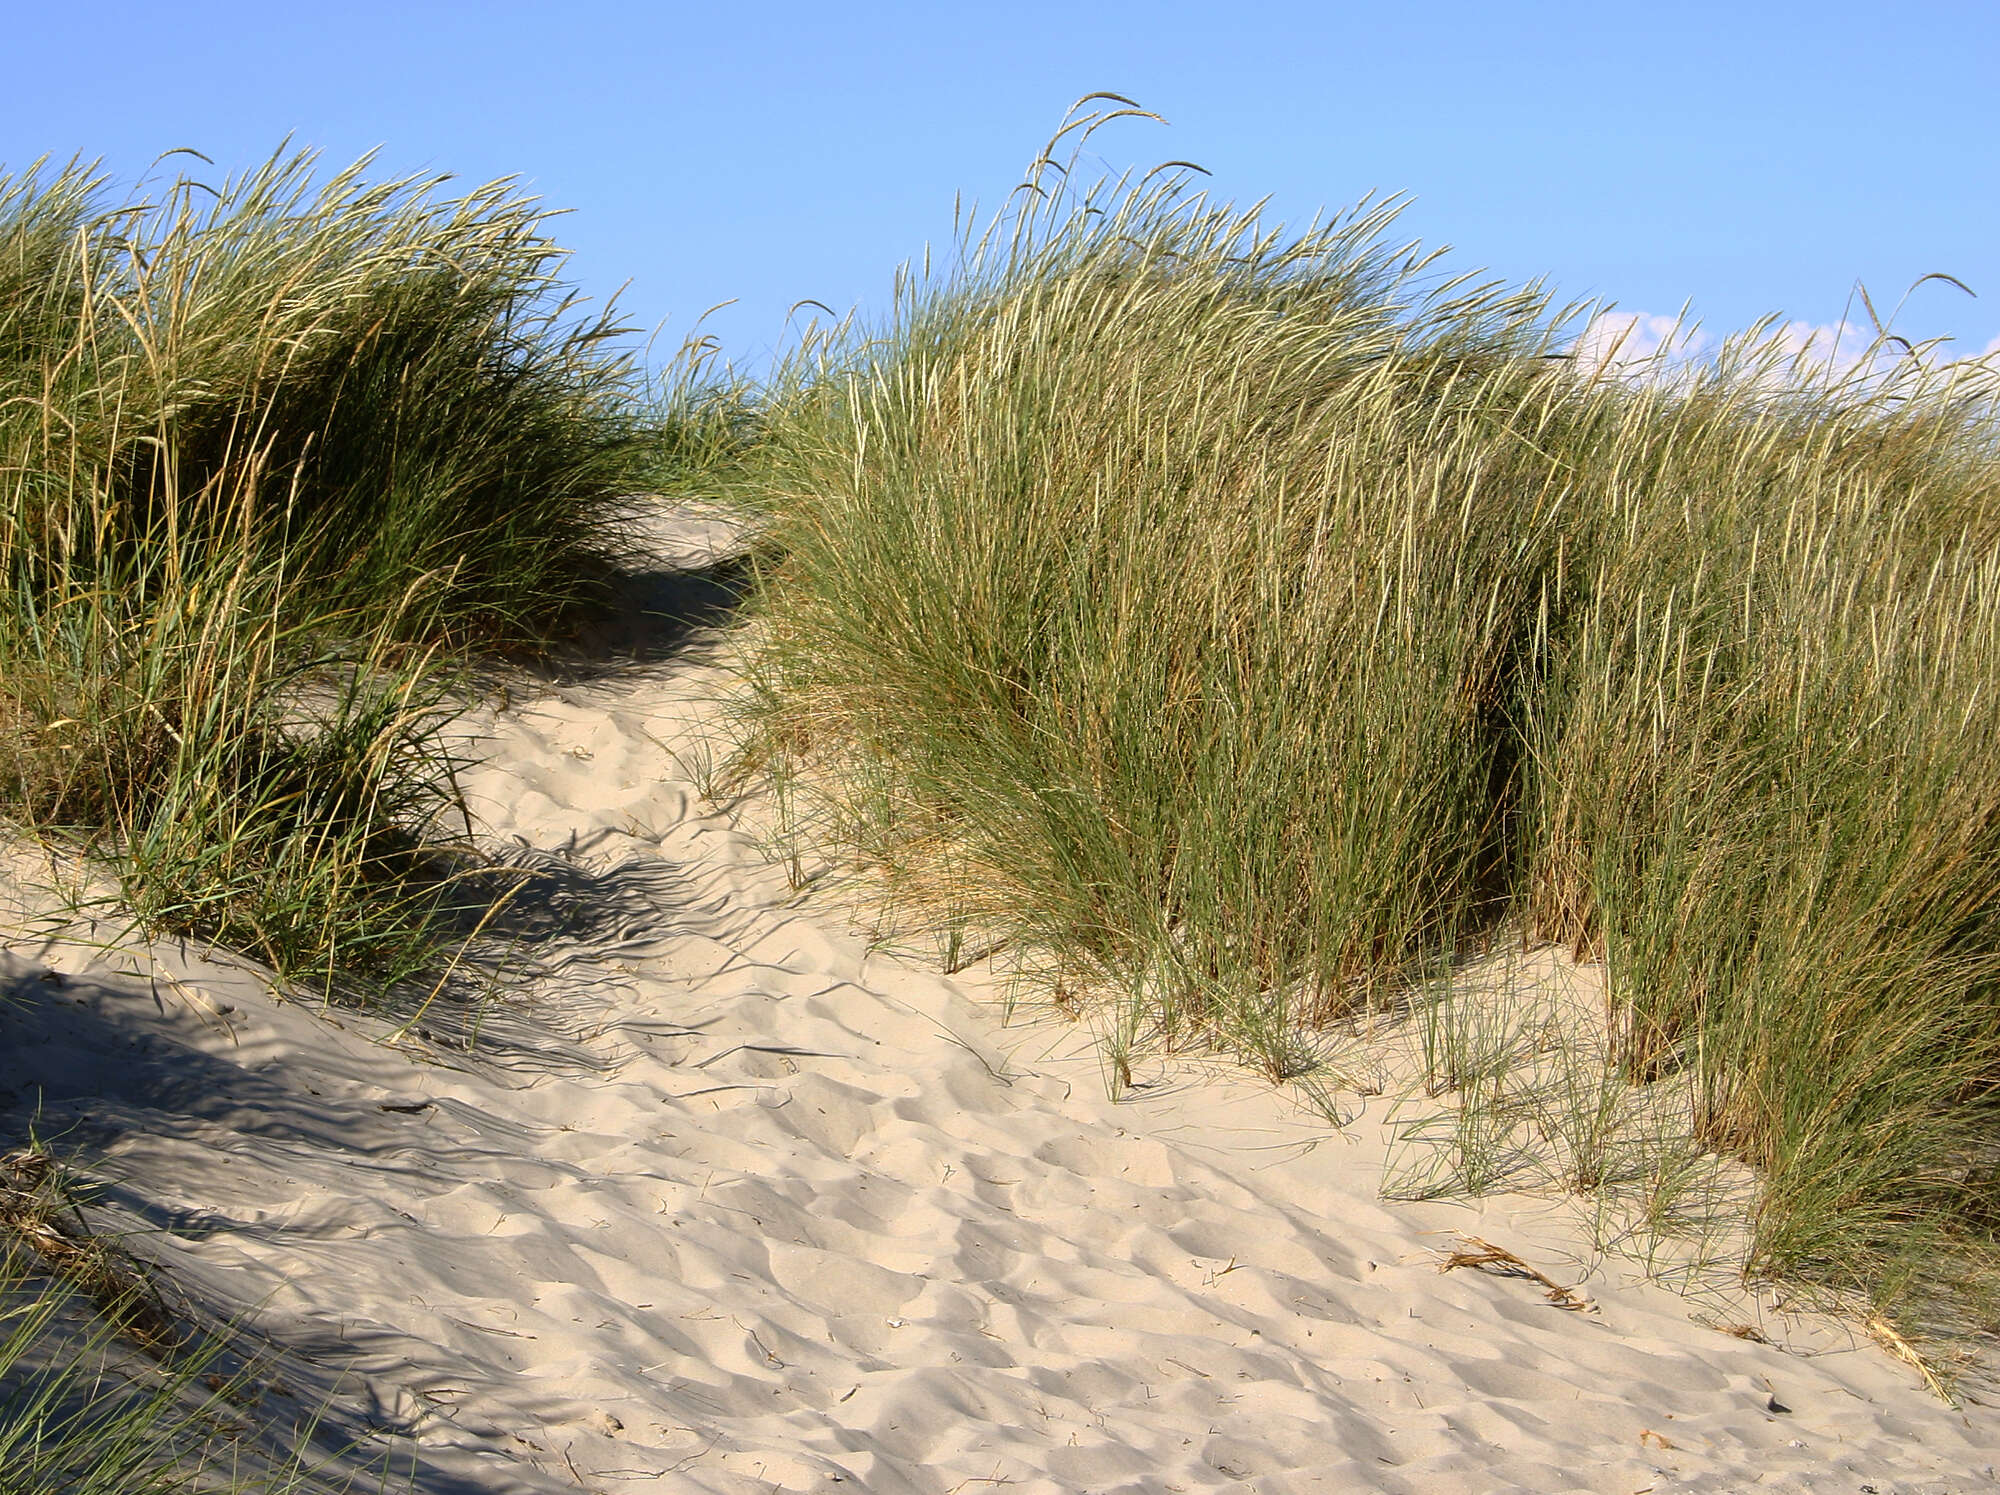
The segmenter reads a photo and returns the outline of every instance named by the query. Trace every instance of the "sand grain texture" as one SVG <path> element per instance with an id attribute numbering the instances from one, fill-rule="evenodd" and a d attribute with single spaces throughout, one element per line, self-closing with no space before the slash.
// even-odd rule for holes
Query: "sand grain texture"
<path id="1" fill-rule="evenodd" d="M 1704 1328 L 1690 1303 L 1618 1265 L 1564 1258 L 1561 1222 L 1523 1202 L 1401 1208 L 1379 1201 L 1380 1122 L 1368 1108 L 1344 1136 L 1268 1087 L 1205 1063 L 1153 1064 L 1148 1089 L 1110 1103 L 1086 1032 L 1049 1018 L 1004 1026 L 989 982 L 875 952 L 837 916 L 794 897 L 743 827 L 699 797 L 681 758 L 708 728 L 725 671 L 698 647 L 524 693 L 474 719 L 484 763 L 466 781 L 486 833 L 543 873 L 545 922 L 527 945 L 535 973 L 490 1010 L 468 1057 L 440 1012 L 429 1044 L 383 1047 L 386 1024 L 276 1001 L 255 975 L 199 953 L 158 946 L 117 956 L 24 932 L 6 934 L 0 977 L 28 1001 L 0 1010 L 0 1122 L 10 1146 L 30 1125 L 108 1185 L 94 1219 L 151 1229 L 133 1242 L 192 1297 L 240 1314 L 280 1361 L 295 1402 L 338 1391 L 336 1424 L 415 1450 L 417 1491 L 1017 1492 L 1968 1491 L 1995 1488 L 2000 1432 L 1988 1408 L 1945 1409 L 1882 1351 L 1836 1326 L 1790 1326 L 1799 1354 Z M 1493 1240 L 1591 1295 L 1592 1311 L 1563 1311 L 1532 1281 L 1437 1265 L 1459 1230 Z M 672 535 L 688 563 L 727 534 L 693 519 Z"/>

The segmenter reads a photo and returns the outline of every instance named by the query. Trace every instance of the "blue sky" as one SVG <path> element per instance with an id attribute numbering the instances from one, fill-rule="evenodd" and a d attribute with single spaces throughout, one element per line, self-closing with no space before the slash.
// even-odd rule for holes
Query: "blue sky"
<path id="1" fill-rule="evenodd" d="M 1414 194 L 1404 229 L 1512 280 L 1547 276 L 1566 297 L 1607 297 L 1632 314 L 1671 315 L 1685 303 L 1718 333 L 1776 311 L 1815 325 L 1838 321 L 1858 279 L 1886 310 L 1918 276 L 1945 270 L 1981 293 L 1976 301 L 1935 282 L 1912 297 L 1898 328 L 1976 354 L 2000 335 L 2000 5 L 1964 3 L 1504 4 L 899 4 L 365 3 L 310 9 L 231 3 L 47 5 L 11 0 L 9 88 L 0 97 L 0 164 L 16 171 L 40 155 L 101 157 L 122 179 L 138 175 L 165 149 L 191 145 L 231 171 L 263 159 L 287 134 L 341 163 L 380 145 L 383 171 L 439 167 L 476 181 L 516 173 L 567 215 L 556 228 L 584 290 L 602 297 L 629 280 L 624 309 L 673 344 L 708 305 L 735 298 L 710 324 L 738 360 L 756 367 L 798 300 L 881 307 L 897 264 L 950 240 L 954 194 L 997 202 L 1079 94 L 1116 88 L 1167 117 L 1170 128 L 1126 121 L 1095 142 L 1113 168 L 1190 158 L 1213 171 L 1212 190 L 1298 220 L 1374 190 Z"/>

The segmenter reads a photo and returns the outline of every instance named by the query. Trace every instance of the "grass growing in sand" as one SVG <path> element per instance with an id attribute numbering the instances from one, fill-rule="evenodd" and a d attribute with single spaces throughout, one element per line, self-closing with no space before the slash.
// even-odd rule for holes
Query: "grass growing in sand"
<path id="1" fill-rule="evenodd" d="M 19 1246 L 10 1241 L 0 1245 L 0 1488 L 10 1495 L 52 1495 L 59 1490 L 91 1495 L 158 1495 L 204 1487 L 175 1469 L 206 1460 L 213 1468 L 226 1463 L 205 1446 L 214 1440 L 195 1396 L 198 1368 L 160 1375 L 150 1387 L 126 1379 L 116 1338 L 107 1325 L 92 1325 L 76 1311 L 72 1292 L 50 1286 L 31 1272 Z"/>
<path id="2" fill-rule="evenodd" d="M 1765 352 L 1699 371 L 1686 388 L 1635 393 L 1593 463 L 1601 476 L 1583 589 L 1531 737 L 1536 764 L 1525 899 L 1540 928 L 1607 957 L 1619 1064 L 1628 1081 L 1687 1085 L 1697 1140 L 1759 1170 L 1753 1265 L 1784 1274 L 1832 1274 L 1909 1307 L 1931 1296 L 1909 1277 L 1948 1274 L 1990 1252 L 1995 1224 L 1995 1081 L 2000 1078 L 2000 596 L 2000 475 L 1990 375 L 1931 370 L 1907 356 L 1887 378 L 1793 391 Z"/>
<path id="3" fill-rule="evenodd" d="M 149 1274 L 115 1245 L 88 1229 L 66 1170 L 36 1147 L 0 1156 L 0 1490 L 10 1495 L 239 1495 L 351 1489 L 354 1480 L 331 1477 L 300 1449 L 277 1449 L 245 1414 L 263 1397 L 263 1387 L 247 1369 L 225 1377 L 221 1343 L 185 1322 L 162 1297 Z"/>
<path id="4" fill-rule="evenodd" d="M 0 810 L 110 866 L 144 926 L 197 932 L 255 954 L 286 975 L 359 971 L 393 979 L 427 960 L 435 944 L 423 895 L 453 766 L 439 746 L 442 665 L 454 648 L 530 646 L 602 593 L 607 534 L 630 468 L 632 371 L 608 320 L 581 318 L 557 277 L 562 255 L 543 235 L 545 213 L 502 183 L 447 197 L 441 179 L 367 184 L 362 164 L 317 181 L 310 155 L 291 155 L 213 189 L 183 175 L 146 196 L 108 204 L 100 176 L 79 166 L 0 180 Z"/>
<path id="5" fill-rule="evenodd" d="M 1539 288 L 1442 277 L 1433 256 L 1393 241 L 1393 201 L 1296 232 L 1192 193 L 1184 169 L 1087 188 L 1054 155 L 1123 107 L 1079 117 L 953 274 L 904 280 L 891 322 L 814 343 L 763 392 L 711 381 L 699 347 L 662 391 L 672 412 L 640 452 L 642 391 L 610 325 L 568 300 L 540 210 L 502 184 L 448 197 L 437 179 L 374 184 L 288 156 L 212 192 L 186 177 L 121 203 L 81 167 L 0 180 L 0 814 L 114 875 L 141 926 L 214 938 L 292 976 L 388 985 L 436 963 L 454 935 L 436 910 L 467 849 L 450 830 L 449 676 L 469 650 L 532 650 L 601 597 L 623 493 L 641 473 L 665 489 L 722 488 L 763 515 L 757 756 L 788 786 L 803 763 L 832 768 L 827 834 L 885 872 L 888 896 L 942 933 L 953 962 L 1006 943 L 1050 991 L 1103 1011 L 1117 1085 L 1144 1043 L 1222 1046 L 1279 1078 L 1311 1076 L 1331 1029 L 1414 1013 L 1430 1088 L 1459 1100 L 1439 1186 L 1488 1187 L 1531 1163 L 1561 1189 L 1635 1188 L 1664 1230 L 1721 1156 L 1755 1170 L 1748 1269 L 1851 1288 L 1917 1331 L 1934 1310 L 1974 1316 L 1995 1264 L 2000 1039 L 2000 479 L 1991 376 L 1914 353 L 1839 376 L 1750 338 L 1709 364 L 1638 382 L 1571 358 L 1578 317 Z M 1526 935 L 1605 960 L 1609 993 L 1588 1047 L 1558 1051 L 1465 992 L 1431 1003 L 1473 954 Z M 25 1345 L 54 1323 L 48 1303 L 24 1310 Z"/>
<path id="6" fill-rule="evenodd" d="M 607 593 L 611 535 L 635 466 L 635 374 L 609 317 L 584 316 L 560 280 L 562 253 L 544 236 L 546 213 L 504 182 L 449 196 L 443 178 L 368 183 L 365 162 L 324 178 L 298 153 L 216 186 L 184 174 L 114 202 L 100 173 L 79 165 L 0 178 L 0 818 L 117 881 L 125 909 L 147 933 L 191 933 L 258 957 L 285 977 L 380 991 L 437 963 L 458 935 L 441 913 L 440 887 L 468 863 L 451 823 L 454 761 L 444 744 L 451 667 L 470 650 L 531 650 Z M 51 1345 L 57 1300 L 23 1286 L 10 1255 L 0 1290 L 11 1316 L 0 1373 L 36 1345 L 53 1355 L 0 1412 L 6 1488 L 45 1489 L 95 1465 L 90 1490 L 181 1488 L 153 1455 L 185 1430 L 158 1399 L 100 1398 L 87 1386 L 97 1338 Z M 81 1395 L 81 1420 L 53 1424 L 50 1408 Z"/>
<path id="7" fill-rule="evenodd" d="M 1086 188 L 1048 152 L 1002 217 L 942 279 L 904 278 L 893 320 L 809 347 L 771 395 L 757 499 L 770 518 L 759 754 L 834 770 L 827 831 L 884 872 L 889 895 L 953 937 L 1010 941 L 1056 990 L 1103 997 L 1116 1077 L 1141 1039 L 1230 1047 L 1280 1077 L 1310 1066 L 1318 1031 L 1392 1006 L 1495 934 L 1557 939 L 1608 962 L 1611 1068 L 1621 1085 L 1682 1089 L 1694 1143 L 1759 1170 L 1749 1269 L 1835 1283 L 1906 1315 L 1992 1279 L 2000 1045 L 2000 489 L 1991 373 L 1892 346 L 1843 376 L 1752 336 L 1708 364 L 1640 382 L 1568 359 L 1578 320 L 1539 289 L 1442 278 L 1421 250 L 1392 245 L 1393 203 L 1294 233 L 1190 192 L 1184 170 Z M 1579 1179 L 1613 1100 L 1576 1079 Z M 1064 132 L 1074 138 L 1127 110 L 1108 98 Z"/>

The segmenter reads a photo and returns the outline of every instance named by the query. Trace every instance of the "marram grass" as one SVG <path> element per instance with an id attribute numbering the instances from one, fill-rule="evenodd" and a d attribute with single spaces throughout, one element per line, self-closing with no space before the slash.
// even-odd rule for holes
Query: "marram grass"
<path id="1" fill-rule="evenodd" d="M 548 623 L 586 594 L 621 487 L 632 368 L 609 317 L 585 318 L 558 278 L 563 255 L 543 234 L 547 213 L 502 182 L 448 198 L 444 178 L 367 183 L 365 161 L 320 181 L 302 152 L 211 189 L 184 175 L 149 198 L 107 205 L 100 180 L 78 167 L 0 182 L 0 282 L 9 292 L 0 323 L 0 470 L 9 477 L 0 538 L 13 553 L 59 550 L 67 566 L 108 564 L 164 541 L 190 566 L 212 550 L 254 546 L 301 597 L 418 626 L 509 637 Z"/>
<path id="2" fill-rule="evenodd" d="M 1008 213 L 940 280 L 906 279 L 894 318 L 809 347 L 766 400 L 759 756 L 827 768 L 832 832 L 884 875 L 889 896 L 942 931 L 1011 943 L 1055 990 L 1103 997 L 1116 1084 L 1140 1038 L 1231 1047 L 1280 1076 L 1309 1065 L 1317 1030 L 1387 1003 L 1499 932 L 1523 929 L 1607 958 L 1621 1082 L 1691 1087 L 1699 1143 L 1760 1170 L 1751 1268 L 1820 1278 L 1899 1304 L 1953 1274 L 1968 1287 L 1993 1264 L 2000 1031 L 2000 478 L 1991 372 L 1918 355 L 1839 376 L 1745 339 L 1710 364 L 1640 381 L 1569 359 L 1578 321 L 1539 290 L 1439 279 L 1432 260 L 1388 241 L 1393 203 L 1295 233 L 1191 193 L 1176 173 L 1078 191 L 1046 155 Z"/>
<path id="3" fill-rule="evenodd" d="M 1282 1070 L 1291 1017 L 1332 1018 L 1424 958 L 1449 952 L 1501 877 L 1516 764 L 1503 729 L 1534 648 L 1566 494 L 1527 446 L 1491 452 L 1479 433 L 1521 405 L 1558 404 L 1533 300 L 1472 289 L 1419 306 L 1395 299 L 1413 266 L 1375 249 L 1382 211 L 1287 243 L 1233 212 L 1151 196 L 1067 226 L 1013 265 L 911 303 L 904 328 L 801 397 L 777 476 L 772 681 L 785 731 L 853 740 L 876 798 L 857 812 L 883 855 L 936 888 L 959 918 L 1012 923 L 1087 979 L 1148 992 L 1170 1037 L 1225 1036 Z"/>
<path id="4" fill-rule="evenodd" d="M 453 765 L 440 745 L 445 668 L 465 647 L 533 648 L 602 596 L 634 447 L 633 373 L 609 318 L 585 316 L 559 279 L 563 254 L 544 236 L 546 213 L 503 182 L 448 196 L 443 178 L 369 183 L 364 163 L 320 179 L 309 154 L 291 154 L 214 188 L 182 174 L 147 197 L 111 202 L 97 173 L 75 166 L 0 181 L 0 804 L 12 818 L 107 863 L 146 928 L 195 932 L 255 954 L 287 976 L 359 974 L 390 983 L 434 958 Z"/>
<path id="5" fill-rule="evenodd" d="M 1966 371 L 1906 369 L 1898 379 L 1774 398 L 1767 364 L 1758 374 L 1716 369 L 1671 400 L 1637 400 L 1613 447 L 1589 581 L 1534 740 L 1541 765 L 1531 899 L 1554 932 L 1608 956 L 1624 1070 L 1635 1082 L 1677 1072 L 1695 1089 L 1699 1140 L 1758 1166 L 1764 1191 L 1755 1229 L 1758 1266 L 1880 1281 L 1942 1258 L 1931 1246 L 1990 1244 L 1994 1215 L 1994 1081 L 2000 1077 L 2000 586 L 2000 500 L 1988 381 Z"/>
<path id="6" fill-rule="evenodd" d="M 110 201 L 100 174 L 79 166 L 0 179 L 0 821 L 113 875 L 126 910 L 148 934 L 191 933 L 258 957 L 283 976 L 371 1000 L 449 957 L 459 926 L 443 918 L 447 887 L 475 860 L 453 829 L 455 761 L 446 743 L 452 670 L 468 649 L 536 649 L 602 597 L 640 444 L 632 371 L 609 318 L 584 316 L 564 286 L 542 210 L 504 183 L 447 196 L 443 179 L 368 183 L 365 163 L 321 179 L 301 153 L 213 187 L 183 174 L 145 198 Z M 61 1294 L 23 1272 L 18 1246 L 0 1240 L 0 1490 L 146 1492 L 267 1488 L 236 1466 L 188 1369 L 131 1394 L 105 1380 L 109 1330 L 68 1330 Z"/>

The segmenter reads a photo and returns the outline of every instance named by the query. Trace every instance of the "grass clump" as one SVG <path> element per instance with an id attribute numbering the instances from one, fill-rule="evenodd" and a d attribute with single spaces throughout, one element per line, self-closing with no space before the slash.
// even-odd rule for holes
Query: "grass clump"
<path id="1" fill-rule="evenodd" d="M 1760 1170 L 1752 1266 L 1877 1286 L 1951 1267 L 1954 1244 L 1990 1251 L 1994 1215 L 1995 1081 L 2000 1078 L 2000 715 L 2000 480 L 1987 377 L 1906 362 L 1896 376 L 1805 377 L 1752 347 L 1698 373 L 1688 388 L 1637 395 L 1614 437 L 1588 585 L 1534 740 L 1543 772 L 1531 896 L 1553 932 L 1606 955 L 1620 1068 L 1639 1083 L 1677 1072 L 1695 1090 L 1695 1137 Z"/>
<path id="2" fill-rule="evenodd" d="M 180 1491 L 225 1488 L 190 1476 L 185 1465 L 213 1440 L 199 1412 L 182 1405 L 196 1374 L 159 1376 L 150 1388 L 126 1381 L 113 1367 L 120 1358 L 111 1329 L 74 1313 L 75 1293 L 33 1275 L 16 1244 L 0 1242 L 0 1489 L 11 1495 L 52 1495 L 58 1491 L 111 1495 L 162 1495 Z"/>
<path id="3" fill-rule="evenodd" d="M 373 1000 L 440 961 L 463 927 L 467 894 L 444 894 L 477 860 L 450 820 L 456 805 L 449 685 L 467 651 L 539 648 L 604 597 L 638 445 L 632 368 L 610 316 L 586 317 L 559 278 L 563 255 L 544 235 L 547 214 L 504 182 L 449 196 L 443 178 L 367 183 L 365 162 L 322 179 L 301 152 L 214 187 L 182 174 L 147 195 L 109 202 L 101 173 L 79 165 L 0 178 L 0 817 L 116 878 L 122 905 L 148 934 L 191 933 L 258 957 L 282 975 Z M 97 1248 L 21 1211 L 16 1189 L 0 1205 L 0 1489 L 116 1492 L 247 1487 L 187 1369 L 136 1392 L 108 1372 L 108 1333 L 160 1318 L 150 1299 L 88 1269 Z M 108 1327 L 79 1329 L 62 1294 L 26 1274 L 19 1241 L 101 1300 Z"/>
<path id="4" fill-rule="evenodd" d="M 225 1344 L 186 1321 L 159 1292 L 147 1271 L 117 1245 L 92 1231 L 79 1208 L 74 1178 L 37 1146 L 0 1157 L 0 1492 L 10 1495 L 221 1495 L 352 1488 L 333 1468 L 351 1448 L 324 1459 L 305 1453 L 316 1426 L 295 1427 L 298 1438 L 263 1438 L 243 1414 L 263 1397 L 249 1365 L 229 1375 Z"/>
<path id="5" fill-rule="evenodd" d="M 2000 745 L 1992 682 L 2000 677 L 2000 489 L 1991 374 L 1914 354 L 1836 376 L 1751 337 L 1709 364 L 1641 382 L 1570 359 L 1577 321 L 1541 291 L 1442 278 L 1420 250 L 1389 247 L 1390 203 L 1292 234 L 1190 192 L 1181 173 L 1078 190 L 1045 152 L 1010 210 L 943 282 L 905 282 L 894 321 L 810 349 L 767 402 L 760 500 L 770 516 L 759 754 L 831 767 L 831 832 L 887 874 L 890 893 L 942 929 L 1016 942 L 1060 988 L 1105 994 L 1118 1080 L 1140 1035 L 1231 1046 L 1281 1076 L 1309 1063 L 1315 1030 L 1407 989 L 1505 926 L 1567 941 L 1608 960 L 1611 1053 L 1621 1084 L 1691 1086 L 1690 1104 L 1630 1108 L 1691 1120 L 1698 1145 L 1754 1163 L 1762 1185 L 1749 1264 L 1914 1302 L 1957 1271 L 1954 1299 L 1992 1264 L 2000 1027 Z M 1593 1116 L 1626 1110 L 1590 1087 Z"/>
<path id="6" fill-rule="evenodd" d="M 193 931 L 254 952 L 286 975 L 347 968 L 393 979 L 421 965 L 436 942 L 423 885 L 433 877 L 453 766 L 440 745 L 443 668 L 463 648 L 533 648 L 602 596 L 632 452 L 631 369 L 609 317 L 584 318 L 558 278 L 562 255 L 543 234 L 547 214 L 504 182 L 446 197 L 443 178 L 366 183 L 364 162 L 319 181 L 310 154 L 285 154 L 215 190 L 183 175 L 148 197 L 107 204 L 102 176 L 79 165 L 0 180 L 0 804 L 18 821 L 107 861 L 147 927 Z"/>
<path id="7" fill-rule="evenodd" d="M 364 161 L 318 182 L 310 153 L 283 155 L 216 190 L 181 176 L 152 199 L 105 207 L 100 177 L 78 166 L 0 183 L 0 260 L 11 303 L 0 335 L 0 460 L 14 481 L 3 530 L 11 547 L 59 544 L 70 565 L 100 563 L 165 542 L 190 566 L 208 553 L 258 547 L 260 564 L 284 563 L 295 597 L 381 619 L 403 611 L 408 628 L 508 639 L 547 625 L 586 597 L 622 483 L 631 369 L 610 316 L 584 319 L 557 277 L 563 255 L 543 234 L 547 213 L 503 182 L 445 198 L 446 177 L 367 184 Z"/>
<path id="8" fill-rule="evenodd" d="M 1128 1023 L 1158 1024 L 1171 1042 L 1221 1039 L 1279 1074 L 1294 1069 L 1299 1025 L 1325 1022 L 1454 948 L 1504 887 L 1521 760 L 1511 728 L 1546 622 L 1569 487 L 1515 426 L 1575 417 L 1552 366 L 1543 298 L 1470 283 L 1423 286 L 1424 257 L 1379 243 L 1395 209 L 1383 204 L 1293 238 L 1164 184 L 1052 216 L 1038 200 L 945 286 L 911 290 L 896 328 L 849 351 L 775 431 L 772 719 L 779 741 L 848 744 L 850 831 L 944 917 L 1004 928 L 1055 956 L 1065 979 L 1129 993 Z"/>

